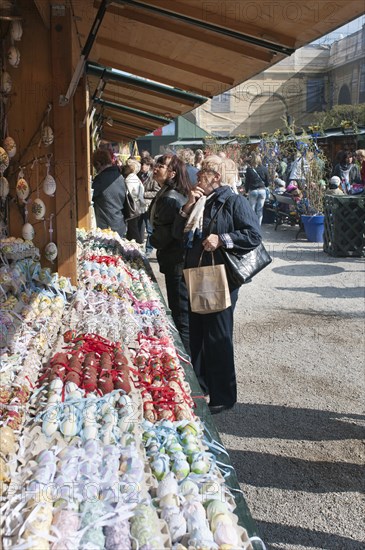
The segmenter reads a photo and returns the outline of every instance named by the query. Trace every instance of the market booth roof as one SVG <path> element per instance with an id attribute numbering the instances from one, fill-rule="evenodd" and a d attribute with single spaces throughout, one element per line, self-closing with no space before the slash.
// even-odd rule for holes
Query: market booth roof
<path id="1" fill-rule="evenodd" d="M 149 130 L 162 126 L 178 115 L 183 114 L 198 106 L 208 98 L 221 93 L 243 82 L 294 52 L 298 48 L 363 14 L 364 0 L 352 0 L 338 3 L 296 0 L 269 2 L 265 0 L 176 0 L 69 0 L 72 8 L 82 56 L 86 62 L 91 98 L 101 100 L 95 103 L 100 129 L 111 119 L 118 124 L 124 124 L 122 134 L 127 138 L 145 135 Z M 43 0 L 34 0 L 41 14 L 48 23 Z"/>

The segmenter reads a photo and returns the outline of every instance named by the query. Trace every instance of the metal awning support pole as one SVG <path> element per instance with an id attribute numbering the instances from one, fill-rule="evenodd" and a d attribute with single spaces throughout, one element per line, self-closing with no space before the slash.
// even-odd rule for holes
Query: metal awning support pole
<path id="1" fill-rule="evenodd" d="M 125 106 L 112 102 L 96 98 L 93 103 L 99 104 L 107 108 L 115 109 L 121 111 L 137 116 L 151 120 L 157 122 L 164 124 L 170 123 L 173 119 L 165 117 L 152 114 L 146 111 Z"/>
<path id="2" fill-rule="evenodd" d="M 59 106 L 66 106 L 75 93 L 78 84 L 84 72 L 86 62 L 96 38 L 97 33 L 102 22 L 108 6 L 111 2 L 111 0 L 103 0 L 99 8 L 92 27 L 85 44 L 81 52 L 81 55 L 73 75 L 67 91 L 65 95 L 60 95 L 59 100 Z"/>

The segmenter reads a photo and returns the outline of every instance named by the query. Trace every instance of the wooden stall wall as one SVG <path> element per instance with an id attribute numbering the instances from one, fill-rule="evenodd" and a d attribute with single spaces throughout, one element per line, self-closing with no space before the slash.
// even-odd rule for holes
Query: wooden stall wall
<path id="1" fill-rule="evenodd" d="M 53 129 L 53 110 L 46 114 L 52 103 L 52 84 L 50 38 L 49 31 L 44 25 L 34 4 L 28 0 L 22 0 L 17 4 L 23 18 L 22 22 L 23 33 L 20 40 L 14 43 L 20 53 L 20 63 L 16 69 L 7 63 L 6 68 L 12 79 L 12 90 L 6 102 L 8 133 L 17 143 L 17 154 L 11 159 L 7 174 L 10 186 L 9 217 L 9 232 L 11 236 L 21 237 L 23 224 L 26 220 L 26 213 L 28 209 L 28 220 L 33 226 L 35 231 L 34 242 L 42 253 L 49 240 L 49 219 L 52 214 L 56 215 L 55 196 L 49 196 L 43 190 L 43 181 L 46 175 L 46 160 L 50 159 L 50 174 L 55 175 L 54 155 L 53 144 L 46 145 L 42 139 L 42 127 L 49 126 Z M 20 167 L 24 167 L 24 176 L 30 187 L 31 191 L 26 204 L 16 196 L 16 186 Z M 32 212 L 32 206 L 37 197 L 44 202 L 46 209 L 44 220 L 37 220 Z M 6 51 L 11 45 L 10 24 L 7 23 L 4 45 Z M 57 260 L 52 265 L 42 255 L 42 264 L 57 270 Z M 57 243 L 57 230 L 53 222 L 54 230 L 52 240 Z"/>

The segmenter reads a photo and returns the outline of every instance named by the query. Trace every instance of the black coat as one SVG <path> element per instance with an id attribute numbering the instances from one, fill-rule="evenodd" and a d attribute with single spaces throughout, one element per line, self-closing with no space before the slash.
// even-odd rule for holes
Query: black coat
<path id="1" fill-rule="evenodd" d="M 245 176 L 245 186 L 246 192 L 257 189 L 267 187 L 269 184 L 269 176 L 267 168 L 263 165 L 259 165 L 254 169 L 248 165 Z"/>
<path id="2" fill-rule="evenodd" d="M 150 239 L 151 245 L 157 249 L 157 258 L 160 267 L 160 271 L 165 274 L 179 271 L 182 272 L 182 267 L 184 259 L 184 249 L 182 239 L 175 239 L 172 233 L 172 229 L 174 221 L 177 216 L 180 209 L 185 203 L 187 199 L 181 194 L 167 185 L 160 189 L 160 190 L 152 202 L 149 208 L 149 219 L 153 229 Z"/>
<path id="3" fill-rule="evenodd" d="M 123 213 L 123 208 L 125 200 L 126 190 L 124 179 L 116 166 L 110 166 L 99 173 L 94 179 L 92 184 L 93 192 L 93 199 L 95 215 L 97 227 L 104 229 L 110 228 L 118 233 L 122 238 L 125 234 L 126 230 L 126 226 Z"/>

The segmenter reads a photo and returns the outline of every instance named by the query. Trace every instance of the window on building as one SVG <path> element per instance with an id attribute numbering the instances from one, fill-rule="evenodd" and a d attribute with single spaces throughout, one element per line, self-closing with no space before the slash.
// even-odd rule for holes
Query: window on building
<path id="1" fill-rule="evenodd" d="M 219 95 L 212 98 L 211 103 L 211 112 L 220 113 L 230 112 L 230 95 L 229 91 Z"/>
<path id="2" fill-rule="evenodd" d="M 306 111 L 309 112 L 322 111 L 325 104 L 325 89 L 324 76 L 319 78 L 309 78 L 307 81 L 307 106 Z"/>
<path id="3" fill-rule="evenodd" d="M 359 95 L 359 103 L 365 103 L 365 63 L 362 63 L 360 73 Z"/>
<path id="4" fill-rule="evenodd" d="M 340 89 L 338 100 L 338 104 L 341 105 L 351 105 L 352 101 L 351 100 L 351 94 L 348 85 L 344 84 L 343 84 Z"/>

